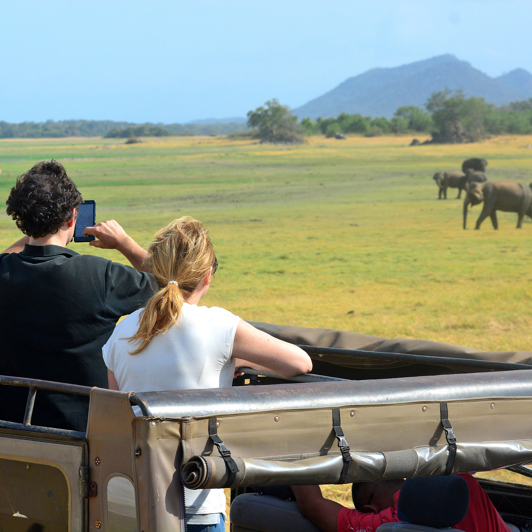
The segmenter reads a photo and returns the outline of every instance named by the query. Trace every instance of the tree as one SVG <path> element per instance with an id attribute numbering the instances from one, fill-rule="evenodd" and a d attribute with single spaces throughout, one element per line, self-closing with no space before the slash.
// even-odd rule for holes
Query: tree
<path id="1" fill-rule="evenodd" d="M 371 117 L 364 117 L 359 114 L 351 114 L 349 115 L 339 116 L 339 120 L 341 116 L 342 118 L 341 123 L 343 131 L 346 133 L 359 133 L 366 134 L 370 128 Z"/>
<path id="2" fill-rule="evenodd" d="M 431 113 L 434 124 L 434 130 L 432 134 L 433 142 L 446 143 L 453 143 L 479 140 L 485 136 L 485 130 L 484 123 L 493 107 L 482 98 L 474 97 L 467 99 L 462 91 L 455 91 L 453 95 L 449 89 L 445 89 L 444 91 L 433 93 L 426 104 L 427 110 Z"/>
<path id="3" fill-rule="evenodd" d="M 395 113 L 394 118 L 407 120 L 407 130 L 418 132 L 429 132 L 432 125 L 432 119 L 430 115 L 422 109 L 416 106 L 402 106 L 397 109 Z M 405 123 L 398 120 L 394 123 L 401 124 Z"/>
<path id="4" fill-rule="evenodd" d="M 305 117 L 307 118 L 303 118 L 300 122 L 300 125 L 306 135 L 314 135 L 318 130 L 318 124 L 308 117 Z"/>
<path id="5" fill-rule="evenodd" d="M 303 141 L 300 135 L 300 129 L 297 123 L 297 117 L 293 116 L 288 107 L 280 104 L 276 98 L 265 103 L 265 107 L 261 106 L 253 111 L 249 111 L 247 115 L 248 119 L 247 123 L 250 128 L 257 129 L 257 137 L 266 142 L 285 142 L 294 143 Z"/>

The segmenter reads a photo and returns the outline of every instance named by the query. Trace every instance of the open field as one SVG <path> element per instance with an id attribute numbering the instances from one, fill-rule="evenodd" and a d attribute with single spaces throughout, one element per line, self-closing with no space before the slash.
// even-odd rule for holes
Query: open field
<path id="1" fill-rule="evenodd" d="M 515 230 L 516 214 L 499 213 L 499 231 L 494 231 L 488 218 L 479 232 L 471 229 L 481 209 L 475 207 L 469 216 L 467 232 L 461 229 L 462 201 L 455 200 L 456 189 L 449 189 L 447 201 L 438 201 L 432 174 L 438 169 L 458 169 L 465 158 L 475 155 L 489 159 L 489 179 L 505 179 L 528 183 L 532 180 L 532 149 L 525 149 L 532 137 L 500 137 L 471 145 L 407 147 L 410 137 L 354 138 L 343 141 L 315 137 L 303 146 L 276 146 L 214 138 L 173 138 L 149 139 L 134 146 L 112 139 L 0 140 L 0 194 L 6 198 L 16 176 L 39 160 L 55 158 L 63 162 L 86 199 L 96 199 L 98 220 L 116 218 L 140 243 L 147 243 L 155 230 L 173 218 L 187 213 L 207 223 L 222 266 L 204 304 L 225 306 L 245 319 L 314 327 L 329 327 L 388 337 L 412 337 L 460 344 L 487 350 L 530 349 L 532 314 L 532 272 L 529 262 L 532 256 L 532 221 L 527 218 L 522 230 Z M 19 236 L 11 218 L 0 216 L 0 246 L 5 247 Z M 78 252 L 93 252 L 86 244 L 72 244 Z M 118 260 L 117 252 L 100 252 Z"/>
<path id="2" fill-rule="evenodd" d="M 174 138 L 150 139 L 131 146 L 113 139 L 0 140 L 0 194 L 6 198 L 16 177 L 38 160 L 55 158 L 63 162 L 86 199 L 96 199 L 98 220 L 116 218 L 134 238 L 145 245 L 157 228 L 186 213 L 204 221 L 210 231 L 221 266 L 204 304 L 223 306 L 246 319 L 303 326 L 334 328 L 387 337 L 411 337 L 464 345 L 484 350 L 532 350 L 532 221 L 527 218 L 521 230 L 516 230 L 516 214 L 498 213 L 500 230 L 494 231 L 488 218 L 479 231 L 471 230 L 481 209 L 475 207 L 469 217 L 467 231 L 462 230 L 462 201 L 455 200 L 456 189 L 448 189 L 448 200 L 439 202 L 432 174 L 439 169 L 459 169 L 463 160 L 472 156 L 487 157 L 489 178 L 532 182 L 532 150 L 523 147 L 532 143 L 532 137 L 501 137 L 470 145 L 408 147 L 409 137 L 326 139 L 315 137 L 304 146 L 284 147 L 215 138 Z M 0 215 L 0 245 L 2 249 L 20 237 L 11 219 Z M 349 487 L 329 486 L 324 493 L 349 505 Z M 116 252 L 100 252 L 84 244 L 71 244 L 76 251 L 100 253 L 116 260 L 121 258 Z"/>

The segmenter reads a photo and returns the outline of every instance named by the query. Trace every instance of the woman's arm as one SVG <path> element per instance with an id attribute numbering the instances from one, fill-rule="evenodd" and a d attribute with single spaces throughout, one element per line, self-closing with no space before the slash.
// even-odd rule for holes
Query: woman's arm
<path id="1" fill-rule="evenodd" d="M 312 362 L 310 358 L 302 349 L 297 346 L 273 337 L 268 334 L 257 329 L 245 321 L 240 320 L 235 335 L 232 355 L 234 359 L 247 362 L 252 367 L 256 369 L 263 369 L 286 378 L 311 371 L 312 367 Z"/>
<path id="2" fill-rule="evenodd" d="M 110 390 L 114 390 L 119 391 L 119 387 L 114 374 L 110 369 L 107 369 L 108 379 L 108 387 Z"/>

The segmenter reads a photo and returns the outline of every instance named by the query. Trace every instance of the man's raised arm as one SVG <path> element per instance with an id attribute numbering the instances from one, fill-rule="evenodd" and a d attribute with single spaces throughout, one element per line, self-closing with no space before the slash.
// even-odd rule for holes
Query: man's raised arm
<path id="1" fill-rule="evenodd" d="M 84 234 L 94 236 L 97 240 L 91 241 L 89 245 L 103 249 L 115 249 L 123 254 L 137 271 L 151 272 L 151 269 L 145 264 L 145 260 L 148 256 L 147 252 L 131 238 L 115 220 L 101 222 L 94 226 L 85 228 Z"/>
<path id="2" fill-rule="evenodd" d="M 19 253 L 23 250 L 26 243 L 29 243 L 29 236 L 25 236 L 20 239 L 14 243 L 5 250 L 4 249 L 3 253 Z"/>

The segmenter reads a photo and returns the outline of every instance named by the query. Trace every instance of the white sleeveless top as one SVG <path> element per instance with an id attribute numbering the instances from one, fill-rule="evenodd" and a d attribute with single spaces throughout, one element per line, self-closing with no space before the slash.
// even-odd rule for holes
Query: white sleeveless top
<path id="1" fill-rule="evenodd" d="M 232 354 L 234 338 L 240 318 L 228 311 L 217 307 L 207 308 L 185 303 L 178 321 L 179 326 L 172 326 L 166 333 L 155 336 L 147 347 L 137 355 L 128 354 L 139 345 L 126 340 L 137 332 L 140 312 L 144 309 L 138 310 L 119 323 L 103 349 L 103 358 L 106 365 L 114 374 L 120 390 L 140 392 L 231 387 L 235 366 Z M 186 514 L 214 514 L 225 513 L 225 496 L 222 489 L 208 490 L 189 490 L 185 488 Z"/>

